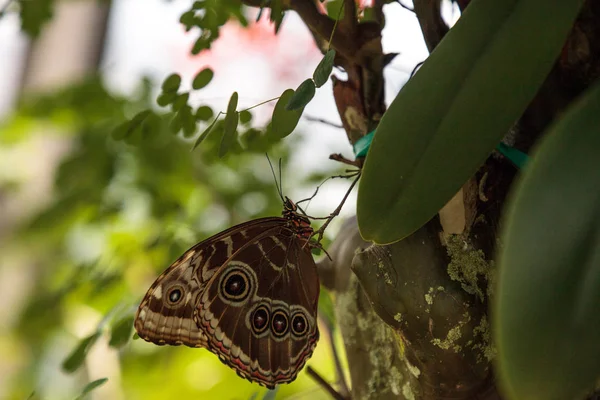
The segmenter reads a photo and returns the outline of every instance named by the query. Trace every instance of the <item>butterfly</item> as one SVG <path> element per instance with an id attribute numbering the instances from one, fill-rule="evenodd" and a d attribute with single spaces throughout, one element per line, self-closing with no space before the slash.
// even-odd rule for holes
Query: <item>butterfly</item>
<path id="1" fill-rule="evenodd" d="M 272 389 L 276 385 L 293 381 L 312 354 L 319 338 L 317 323 L 317 307 L 319 295 L 319 280 L 311 248 L 321 246 L 310 239 L 314 233 L 308 217 L 299 213 L 297 205 L 285 196 L 282 217 L 261 218 L 242 223 L 215 235 L 193 246 L 163 272 L 150 287 L 137 310 L 134 326 L 139 336 L 145 340 L 160 345 L 182 345 L 206 348 L 217 355 L 222 362 L 235 370 L 242 377 Z"/>

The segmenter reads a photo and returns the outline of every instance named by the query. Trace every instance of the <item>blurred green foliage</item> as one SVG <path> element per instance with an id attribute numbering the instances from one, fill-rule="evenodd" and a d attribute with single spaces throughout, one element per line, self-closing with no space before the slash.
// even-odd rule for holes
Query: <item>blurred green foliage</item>
<path id="1" fill-rule="evenodd" d="M 154 279 L 174 260 L 195 243 L 234 224 L 262 216 L 279 215 L 283 208 L 264 152 L 282 160 L 282 169 L 285 174 L 289 153 L 299 140 L 293 136 L 283 143 L 268 137 L 264 128 L 253 127 L 251 113 L 240 115 L 239 137 L 224 158 L 217 157 L 225 122 L 218 121 L 202 145 L 190 152 L 194 139 L 170 131 L 169 124 L 179 111 L 162 113 L 153 106 L 152 85 L 145 80 L 132 98 L 117 96 L 107 91 L 99 76 L 56 92 L 23 100 L 16 113 L 0 125 L 0 148 L 9 149 L 42 136 L 69 144 L 54 174 L 53 196 L 41 210 L 21 224 L 9 243 L 10 253 L 24 256 L 31 282 L 22 312 L 2 337 L 2 345 L 9 348 L 18 367 L 7 388 L 8 398 L 25 398 L 34 390 L 34 399 L 75 398 L 89 382 L 101 377 L 89 376 L 91 354 L 98 349 L 119 364 L 115 373 L 98 391 L 117 386 L 126 399 L 203 398 L 227 398 L 248 399 L 256 392 L 261 399 L 266 389 L 243 380 L 206 350 L 156 346 L 140 340 L 132 340 L 132 319 L 137 305 Z M 329 398 L 303 371 L 297 381 L 280 389 L 276 398 L 298 397 Z M 327 340 L 322 340 L 310 363 L 329 380 L 333 380 L 333 369 Z M 314 183 L 324 176 L 314 176 L 307 179 Z M 21 268 L 16 264 L 7 268 Z"/>

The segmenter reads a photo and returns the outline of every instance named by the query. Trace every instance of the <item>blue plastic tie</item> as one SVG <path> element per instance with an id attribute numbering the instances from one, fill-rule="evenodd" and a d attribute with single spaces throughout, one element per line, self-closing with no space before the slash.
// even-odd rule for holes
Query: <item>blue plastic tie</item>
<path id="1" fill-rule="evenodd" d="M 519 169 L 523 169 L 529 158 L 528 155 L 520 151 L 501 142 L 496 146 L 496 150 L 504 156 Z M 357 140 L 354 145 L 353 148 L 356 158 L 361 157 L 366 157 L 374 136 L 375 130 Z"/>

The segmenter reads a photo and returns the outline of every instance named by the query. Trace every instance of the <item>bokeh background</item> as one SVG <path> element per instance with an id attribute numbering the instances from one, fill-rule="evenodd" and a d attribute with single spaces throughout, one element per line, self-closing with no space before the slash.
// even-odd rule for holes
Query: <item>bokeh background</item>
<path id="1" fill-rule="evenodd" d="M 220 160 L 216 155 L 218 138 L 212 136 L 192 153 L 193 138 L 171 134 L 161 121 L 152 136 L 120 141 L 110 137 L 115 125 L 149 107 L 161 112 L 155 101 L 163 78 L 176 71 L 189 91 L 194 75 L 207 66 L 216 72 L 208 87 L 190 94 L 190 104 L 206 104 L 217 112 L 225 109 L 231 92 L 238 91 L 242 109 L 276 97 L 309 77 L 322 57 L 299 18 L 288 14 L 277 36 L 265 15 L 256 23 L 256 10 L 242 9 L 249 23 L 247 28 L 232 20 L 224 26 L 211 48 L 193 57 L 189 52 L 199 32 L 185 32 L 178 17 L 190 7 L 190 1 L 130 0 L 100 1 L 61 1 L 35 0 L 33 17 L 23 18 L 22 2 L 2 0 L 0 23 L 0 321 L 0 399 L 71 399 L 80 395 L 88 383 L 105 377 L 109 380 L 88 395 L 95 399 L 250 399 L 275 394 L 241 379 L 208 351 L 178 347 L 161 347 L 131 338 L 131 317 L 148 287 L 165 268 L 191 245 L 236 223 L 263 216 L 280 215 L 282 207 L 265 154 L 282 162 L 283 193 L 296 200 L 310 196 L 322 180 L 345 169 L 327 158 L 333 152 L 353 158 L 333 100 L 330 82 L 318 90 L 294 133 L 278 144 L 256 140 Z M 386 69 L 386 101 L 393 99 L 417 63 L 428 56 L 415 16 L 397 2 L 385 6 L 384 51 L 400 53 Z M 334 179 L 323 186 L 307 210 L 313 215 L 326 215 L 337 206 L 349 183 Z M 329 396 L 303 371 L 294 383 L 281 387 L 274 396 L 279 399 L 325 399 Z M 330 382 L 335 379 L 331 343 L 324 334 L 309 364 Z M 260 132 L 270 120 L 274 101 L 253 109 L 247 132 Z M 354 196 L 350 197 L 339 220 L 328 229 L 326 241 L 333 238 L 343 217 L 354 213 Z M 343 345 L 333 330 L 334 342 L 343 362 Z M 447 5 L 444 15 L 451 21 L 457 14 Z M 49 9 L 52 17 L 42 24 Z M 320 306 L 327 307 L 327 293 Z"/>

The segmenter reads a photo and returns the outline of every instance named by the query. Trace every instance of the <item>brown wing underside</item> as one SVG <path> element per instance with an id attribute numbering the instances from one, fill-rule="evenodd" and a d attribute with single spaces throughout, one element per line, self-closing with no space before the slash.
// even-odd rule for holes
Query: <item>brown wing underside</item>
<path id="1" fill-rule="evenodd" d="M 285 220 L 281 218 L 263 218 L 238 225 L 209 238 L 193 247 L 187 251 L 156 279 L 146 294 L 139 307 L 135 319 L 134 326 L 139 336 L 145 340 L 160 345 L 186 345 L 192 347 L 207 347 L 207 338 L 194 322 L 193 317 L 199 295 L 215 272 L 234 253 L 254 238 L 262 234 L 265 230 L 282 224 Z M 181 290 L 180 299 L 176 302 L 168 301 L 172 290 Z"/>
<path id="2" fill-rule="evenodd" d="M 308 246 L 303 246 L 304 240 L 297 237 L 294 231 L 284 226 L 280 226 L 267 231 L 258 239 L 233 254 L 213 276 L 199 300 L 195 315 L 196 323 L 208 338 L 208 346 L 222 361 L 236 370 L 240 376 L 271 388 L 280 383 L 293 381 L 313 351 L 319 336 L 316 318 L 319 289 L 319 282 L 316 267 Z M 254 320 L 260 309 L 268 314 L 269 325 L 266 329 L 258 323 L 265 318 Z M 306 330 L 294 329 L 293 322 L 305 322 Z M 240 291 L 238 282 L 244 282 L 246 289 Z M 287 328 L 277 331 L 282 325 L 282 321 L 287 321 Z"/>

